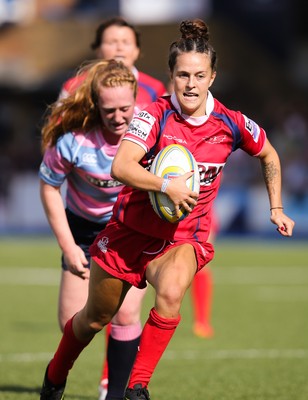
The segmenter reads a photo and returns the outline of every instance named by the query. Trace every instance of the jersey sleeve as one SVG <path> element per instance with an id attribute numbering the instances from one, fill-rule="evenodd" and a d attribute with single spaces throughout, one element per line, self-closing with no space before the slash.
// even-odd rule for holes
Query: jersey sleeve
<path id="1" fill-rule="evenodd" d="M 264 146 L 266 139 L 266 131 L 255 122 L 244 114 L 238 113 L 239 122 L 238 122 L 240 130 L 241 136 L 240 148 L 252 156 L 258 156 L 262 150 Z"/>
<path id="2" fill-rule="evenodd" d="M 70 145 L 70 143 L 74 143 L 73 134 L 66 134 L 58 140 L 56 145 L 52 147 L 47 149 L 44 155 L 39 171 L 39 176 L 42 180 L 51 185 L 57 187 L 61 186 L 64 182 L 67 176 L 73 168 L 73 162 L 74 146 Z"/>
<path id="3" fill-rule="evenodd" d="M 162 113 L 160 107 L 158 107 L 158 103 L 153 103 L 133 118 L 123 139 L 124 140 L 129 140 L 141 146 L 145 150 L 146 154 L 150 149 L 155 144 L 160 131 L 160 121 Z"/>

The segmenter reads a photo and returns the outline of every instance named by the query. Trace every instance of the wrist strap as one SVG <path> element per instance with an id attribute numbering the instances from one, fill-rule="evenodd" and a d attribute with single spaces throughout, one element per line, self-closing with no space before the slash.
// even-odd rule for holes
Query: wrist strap
<path id="1" fill-rule="evenodd" d="M 274 209 L 284 209 L 284 207 L 272 207 L 271 206 L 270 211 Z"/>
<path id="2" fill-rule="evenodd" d="M 170 181 L 171 180 L 166 178 L 164 179 L 163 180 L 163 184 L 162 182 L 161 191 L 163 193 L 165 193 Z"/>

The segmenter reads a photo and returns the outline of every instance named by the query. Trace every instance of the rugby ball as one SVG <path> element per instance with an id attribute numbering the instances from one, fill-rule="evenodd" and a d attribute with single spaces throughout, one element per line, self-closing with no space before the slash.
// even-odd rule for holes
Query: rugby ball
<path id="1" fill-rule="evenodd" d="M 200 178 L 197 164 L 191 152 L 182 145 L 172 144 L 163 149 L 156 155 L 150 168 L 150 172 L 160 177 L 170 179 L 180 176 L 188 172 L 193 170 L 194 174 L 186 182 L 187 186 L 193 191 L 199 193 L 200 185 Z M 189 213 L 183 208 L 179 209 L 181 214 L 179 220 L 176 216 L 175 208 L 174 204 L 165 193 L 149 191 L 149 195 L 150 201 L 154 210 L 159 217 L 169 222 L 174 223 L 178 222 L 184 219 Z"/>

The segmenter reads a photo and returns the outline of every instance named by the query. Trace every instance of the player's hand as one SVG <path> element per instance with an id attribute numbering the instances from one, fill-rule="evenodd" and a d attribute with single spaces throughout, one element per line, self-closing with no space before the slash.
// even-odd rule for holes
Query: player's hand
<path id="1" fill-rule="evenodd" d="M 273 209 L 271 212 L 271 216 L 270 218 L 272 223 L 276 225 L 277 225 L 277 231 L 283 236 L 292 236 L 293 230 L 295 223 L 294 221 L 285 214 L 284 214 L 282 209 Z"/>
<path id="2" fill-rule="evenodd" d="M 82 279 L 89 279 L 90 269 L 85 267 L 88 265 L 88 262 L 83 251 L 79 246 L 75 245 L 74 246 L 74 247 L 64 253 L 64 260 L 70 272 L 78 276 Z"/>
<path id="3" fill-rule="evenodd" d="M 180 212 L 180 208 L 184 208 L 187 212 L 191 212 L 197 203 L 198 193 L 192 191 L 187 187 L 186 182 L 193 174 L 193 171 L 189 171 L 181 176 L 171 179 L 166 191 L 166 193 L 174 203 L 177 217 L 180 218 L 181 214 Z"/>

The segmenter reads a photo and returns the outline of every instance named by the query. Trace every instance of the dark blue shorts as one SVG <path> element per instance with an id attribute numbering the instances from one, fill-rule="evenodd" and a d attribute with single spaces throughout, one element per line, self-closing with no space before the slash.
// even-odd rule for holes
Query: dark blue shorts
<path id="1" fill-rule="evenodd" d="M 94 241 L 96 237 L 106 226 L 106 224 L 99 224 L 85 219 L 74 214 L 70 210 L 66 209 L 66 214 L 70 228 L 76 244 L 82 248 L 89 263 L 86 267 L 90 269 L 90 259 L 91 257 L 89 251 L 89 247 Z M 69 270 L 65 264 L 63 254 L 61 260 L 61 265 L 63 270 Z"/>

